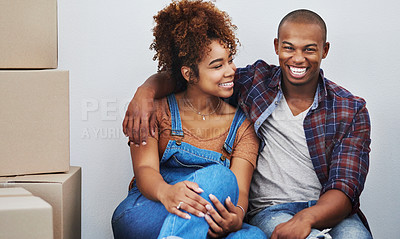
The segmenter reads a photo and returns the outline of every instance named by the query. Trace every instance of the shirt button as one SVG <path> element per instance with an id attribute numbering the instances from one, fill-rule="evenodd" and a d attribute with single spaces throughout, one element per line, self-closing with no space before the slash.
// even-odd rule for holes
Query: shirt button
<path id="1" fill-rule="evenodd" d="M 278 105 L 279 103 L 279 101 L 277 101 L 276 100 L 275 105 Z"/>
<path id="2" fill-rule="evenodd" d="M 176 141 L 176 145 L 180 146 L 181 145 L 181 141 Z"/>
<path id="3" fill-rule="evenodd" d="M 225 161 L 226 158 L 222 155 L 220 158 L 222 161 Z"/>

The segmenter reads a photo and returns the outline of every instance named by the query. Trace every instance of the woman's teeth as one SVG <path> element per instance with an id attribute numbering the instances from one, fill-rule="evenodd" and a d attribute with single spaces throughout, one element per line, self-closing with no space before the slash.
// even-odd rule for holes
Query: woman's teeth
<path id="1" fill-rule="evenodd" d="M 232 82 L 229 82 L 225 83 L 220 83 L 219 85 L 223 87 L 229 87 L 233 86 L 234 83 Z"/>

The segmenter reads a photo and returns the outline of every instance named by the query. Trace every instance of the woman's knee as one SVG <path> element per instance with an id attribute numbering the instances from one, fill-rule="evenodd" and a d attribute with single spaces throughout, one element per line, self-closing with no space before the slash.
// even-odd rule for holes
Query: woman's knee
<path id="1" fill-rule="evenodd" d="M 142 195 L 138 197 L 134 197 L 134 195 L 129 195 L 125 200 L 120 203 L 114 212 L 112 218 L 112 227 L 115 238 L 156 238 L 168 213 L 164 206 L 160 203 L 149 200 Z"/>
<path id="2" fill-rule="evenodd" d="M 199 184 L 199 187 L 203 189 L 207 197 L 210 194 L 214 194 L 219 199 L 226 199 L 229 195 L 234 203 L 238 203 L 237 202 L 239 191 L 237 181 L 235 174 L 228 168 L 220 165 L 213 165 L 201 169 L 196 171 L 194 175 L 193 181 Z"/>

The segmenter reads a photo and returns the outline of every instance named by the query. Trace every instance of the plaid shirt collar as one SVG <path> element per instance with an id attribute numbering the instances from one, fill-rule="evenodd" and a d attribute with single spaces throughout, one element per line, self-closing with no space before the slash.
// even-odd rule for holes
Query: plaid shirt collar
<path id="1" fill-rule="evenodd" d="M 317 104 L 313 104 L 312 109 L 314 109 L 318 107 L 318 104 L 319 103 L 327 96 L 326 81 L 325 76 L 324 78 L 324 73 L 322 69 L 320 69 L 319 78 L 320 82 L 319 80 L 318 89 L 317 87 L 318 92 L 319 93 L 314 96 L 318 98 L 314 98 L 314 102 L 316 102 Z M 282 71 L 280 67 L 275 73 L 272 78 L 272 79 L 268 85 L 269 88 L 273 88 L 277 87 L 281 88 L 281 85 Z"/>

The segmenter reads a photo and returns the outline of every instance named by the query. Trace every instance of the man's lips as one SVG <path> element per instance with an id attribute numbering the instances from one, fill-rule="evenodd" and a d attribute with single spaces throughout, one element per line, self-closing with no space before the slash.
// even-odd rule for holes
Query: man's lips
<path id="1" fill-rule="evenodd" d="M 297 67 L 289 66 L 289 69 L 292 76 L 296 78 L 300 78 L 304 76 L 306 74 L 307 70 L 307 68 L 305 67 Z"/>

